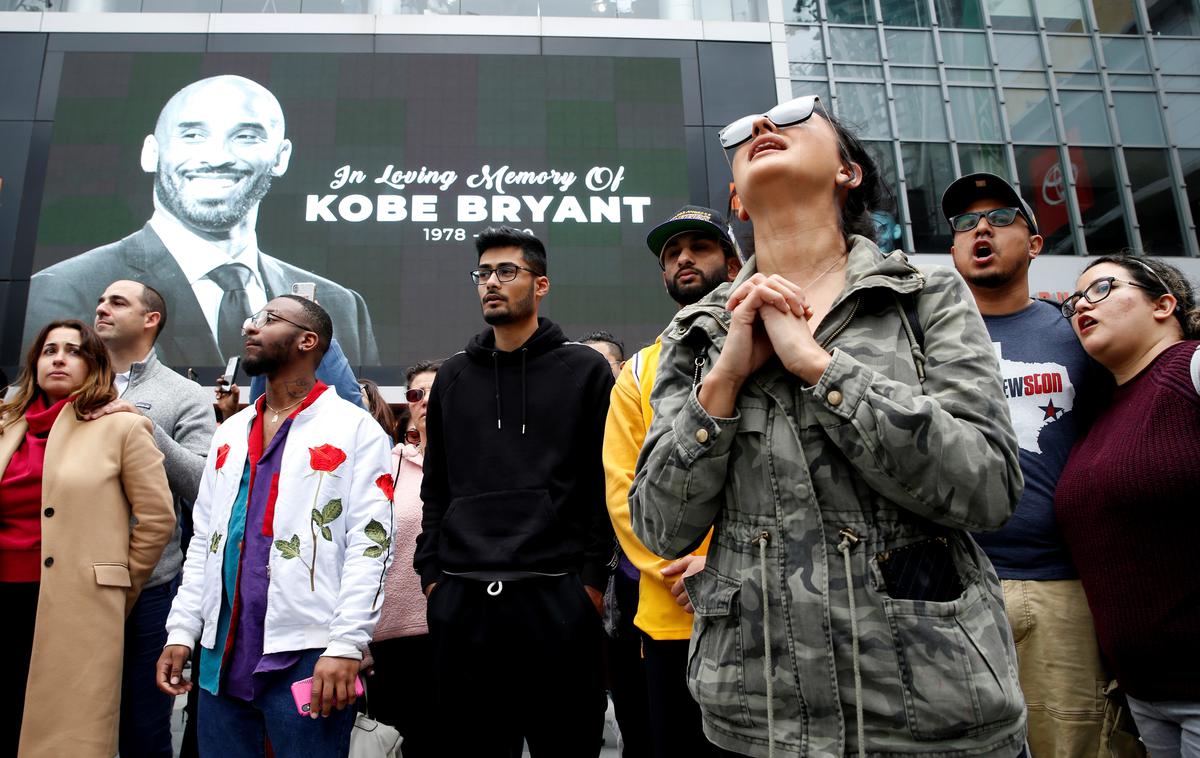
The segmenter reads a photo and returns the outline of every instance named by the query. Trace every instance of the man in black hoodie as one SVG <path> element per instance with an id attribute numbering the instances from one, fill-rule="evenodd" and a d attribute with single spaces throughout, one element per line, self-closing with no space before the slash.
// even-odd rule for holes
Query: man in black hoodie
<path id="1" fill-rule="evenodd" d="M 428 599 L 428 621 L 434 647 L 435 685 L 445 724 L 446 755 L 479 757 L 519 755 L 522 737 L 535 757 L 568 758 L 599 755 L 606 701 L 602 664 L 601 600 L 614 552 L 614 536 L 606 509 L 601 449 L 612 376 L 607 362 L 592 348 L 567 341 L 559 326 L 538 316 L 538 306 L 549 290 L 545 249 L 537 237 L 506 227 L 485 229 L 477 238 L 478 267 L 472 272 L 488 327 L 441 367 L 433 385 L 427 411 L 427 439 L 422 490 L 423 519 L 414 562 Z"/>

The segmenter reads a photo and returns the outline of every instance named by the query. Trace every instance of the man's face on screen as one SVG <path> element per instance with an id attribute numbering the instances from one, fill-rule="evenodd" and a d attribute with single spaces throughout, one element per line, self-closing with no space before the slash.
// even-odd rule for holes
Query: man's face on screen
<path id="1" fill-rule="evenodd" d="M 197 83 L 177 94 L 165 109 L 154 134 L 159 146 L 155 188 L 160 204 L 182 222 L 205 231 L 218 232 L 232 228 L 252 211 L 267 193 L 274 177 L 284 173 L 291 146 L 284 138 L 283 117 L 278 103 L 270 93 L 253 83 L 233 77 L 222 77 Z"/>

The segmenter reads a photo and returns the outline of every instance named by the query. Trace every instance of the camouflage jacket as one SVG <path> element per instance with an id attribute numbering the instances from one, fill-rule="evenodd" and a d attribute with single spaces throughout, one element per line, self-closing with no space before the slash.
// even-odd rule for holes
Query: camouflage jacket
<path id="1" fill-rule="evenodd" d="M 1016 438 L 1012 430 L 993 347 L 970 294 L 958 274 L 939 266 L 918 272 L 899 251 L 885 256 L 870 242 L 853 236 L 844 289 L 815 335 L 834 358 L 816 385 L 808 388 L 773 359 L 744 384 L 732 419 L 713 418 L 698 404 L 695 385 L 722 348 L 730 316 L 722 307 L 731 289 L 756 271 L 752 258 L 735 282 L 680 311 L 663 336 L 663 352 L 651 402 L 656 415 L 643 447 L 629 501 L 636 533 L 648 547 L 669 558 L 685 554 L 715 527 L 706 569 L 686 582 L 696 613 L 688 664 L 689 684 L 702 709 L 707 737 L 722 747 L 754 756 L 768 755 L 768 714 L 774 719 L 774 745 L 780 755 L 839 756 L 858 752 L 856 701 L 862 701 L 866 751 L 871 755 L 1015 756 L 1024 740 L 1025 712 L 999 582 L 990 563 L 965 531 L 997 529 L 1010 517 L 1022 490 Z M 933 538 L 945 544 L 964 590 L 947 603 L 889 597 L 879 566 L 892 550 Z M 904 299 L 913 302 L 924 336 L 925 382 L 919 380 L 912 348 L 923 340 L 907 335 Z M 769 702 L 764 637 L 769 636 L 773 698 Z M 846 563 L 857 611 L 852 625 Z M 861 689 L 855 689 L 855 657 L 861 670 Z M 845 533 L 849 550 L 838 550 Z"/>

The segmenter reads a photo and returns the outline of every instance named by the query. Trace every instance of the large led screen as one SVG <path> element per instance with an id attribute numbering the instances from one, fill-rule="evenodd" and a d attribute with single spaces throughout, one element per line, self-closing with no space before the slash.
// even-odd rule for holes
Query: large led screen
<path id="1" fill-rule="evenodd" d="M 231 313 L 255 308 L 298 283 L 315 282 L 317 298 L 334 317 L 335 334 L 353 365 L 393 367 L 454 353 L 484 326 L 469 272 L 475 264 L 474 236 L 486 226 L 503 224 L 534 232 L 548 247 L 551 290 L 541 310 L 573 336 L 605 328 L 634 345 L 653 339 L 672 313 L 653 258 L 643 242 L 649 228 L 689 201 L 680 59 L 495 55 L 66 53 L 59 84 L 24 339 L 53 317 L 91 318 L 105 284 L 120 278 L 142 280 L 166 296 L 169 316 L 158 346 L 160 359 L 177 369 L 218 367 L 231 349 Z"/>

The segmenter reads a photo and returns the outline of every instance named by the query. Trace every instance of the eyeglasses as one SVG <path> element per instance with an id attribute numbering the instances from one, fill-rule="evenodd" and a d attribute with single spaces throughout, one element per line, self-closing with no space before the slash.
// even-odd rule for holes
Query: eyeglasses
<path id="1" fill-rule="evenodd" d="M 488 267 L 481 267 L 470 272 L 471 279 L 475 285 L 485 284 L 494 273 L 500 283 L 512 282 L 521 270 L 527 271 L 536 276 L 543 276 L 543 274 L 533 269 L 513 264 L 505 263 L 494 268 Z"/>
<path id="2" fill-rule="evenodd" d="M 1095 304 L 1101 302 L 1110 295 L 1115 281 L 1123 284 L 1144 289 L 1148 289 L 1132 281 L 1123 280 L 1113 277 L 1104 277 L 1094 281 L 1081 291 L 1075 293 L 1066 298 L 1061 305 L 1061 312 L 1064 318 L 1071 318 L 1076 312 L 1076 306 L 1080 298 L 1084 298 L 1090 303 Z"/>
<path id="3" fill-rule="evenodd" d="M 248 329 L 252 327 L 257 330 L 260 330 L 273 320 L 286 322 L 306 331 L 315 331 L 313 328 L 303 325 L 274 313 L 264 309 L 252 315 L 243 322 L 242 329 L 244 335 Z"/>
<path id="4" fill-rule="evenodd" d="M 777 127 L 782 128 L 793 126 L 808 120 L 812 115 L 819 100 L 819 96 L 811 95 L 793 99 L 777 105 L 765 113 L 747 115 L 731 123 L 719 131 L 720 144 L 727 151 L 739 146 L 752 138 L 754 124 L 761 118 L 765 117 Z"/>
<path id="5" fill-rule="evenodd" d="M 426 390 L 419 388 L 413 388 L 406 391 L 405 395 L 407 403 L 414 403 L 419 402 L 426 397 Z"/>
<path id="6" fill-rule="evenodd" d="M 1002 207 L 986 211 L 970 212 L 957 215 L 950 218 L 950 224 L 954 232 L 966 232 L 975 229 L 982 218 L 986 217 L 990 225 L 996 227 L 1004 227 L 1012 224 L 1018 215 L 1025 219 L 1031 230 L 1034 226 L 1021 209 L 1014 207 Z"/>
<path id="7" fill-rule="evenodd" d="M 421 436 L 419 432 L 416 428 L 410 428 L 405 431 L 404 440 L 405 442 L 412 445 L 418 445 L 421 441 Z"/>

